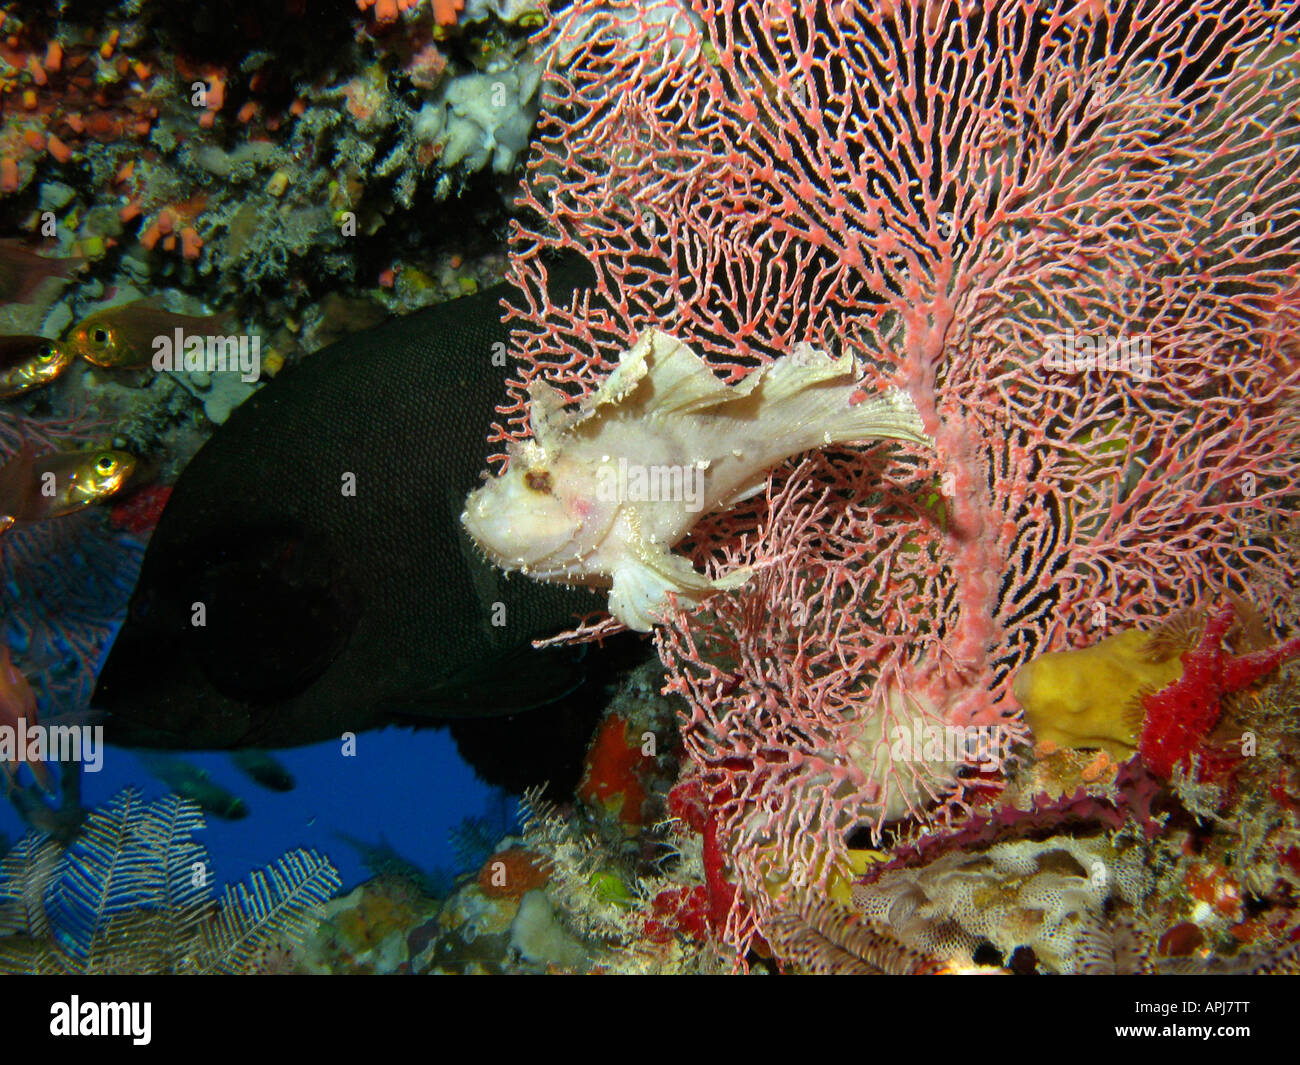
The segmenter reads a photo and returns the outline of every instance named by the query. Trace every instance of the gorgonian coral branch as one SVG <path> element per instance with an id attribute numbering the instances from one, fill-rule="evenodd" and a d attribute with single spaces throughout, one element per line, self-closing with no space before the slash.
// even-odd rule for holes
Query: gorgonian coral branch
<path id="1" fill-rule="evenodd" d="M 1167 616 L 1213 593 L 1248 593 L 1281 628 L 1297 622 L 1289 587 L 1300 572 L 1286 529 L 1298 470 L 1300 185 L 1276 179 L 1300 166 L 1300 129 L 1284 88 L 1296 78 L 1292 0 L 1176 8 L 1157 0 L 1069 5 L 1002 0 L 736 4 L 596 2 L 570 4 L 539 37 L 549 73 L 546 105 L 522 200 L 538 220 L 515 226 L 513 278 L 525 294 L 513 309 L 520 375 L 493 439 L 527 436 L 524 384 L 538 374 L 573 395 L 589 393 L 633 338 L 652 325 L 693 346 L 729 381 L 805 342 L 858 355 L 863 389 L 907 388 L 937 446 L 848 451 L 776 472 L 764 502 L 695 530 L 695 562 L 754 567 L 754 579 L 659 633 L 672 687 L 687 697 L 686 739 L 717 807 L 737 879 L 760 916 L 781 891 L 842 872 L 848 830 L 961 805 L 966 784 L 952 763 L 922 765 L 890 756 L 889 727 L 916 719 L 964 727 L 1019 727 L 1009 679 L 1036 652 L 1094 639 L 1112 626 Z M 579 250 L 595 268 L 595 286 L 567 303 L 547 298 L 548 250 Z M 757 926 L 733 924 L 738 943 Z"/>

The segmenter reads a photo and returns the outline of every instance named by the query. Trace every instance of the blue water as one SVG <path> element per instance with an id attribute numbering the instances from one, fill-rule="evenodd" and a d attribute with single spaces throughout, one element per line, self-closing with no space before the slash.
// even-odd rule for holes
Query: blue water
<path id="1" fill-rule="evenodd" d="M 500 795 L 477 780 L 444 730 L 389 729 L 359 734 L 354 757 L 342 757 L 338 741 L 273 753 L 298 781 L 293 792 L 279 793 L 262 788 L 236 768 L 227 755 L 174 752 L 248 803 L 250 816 L 231 823 L 207 814 L 208 827 L 198 840 L 208 849 L 217 885 L 242 879 L 254 868 L 269 864 L 292 847 L 310 847 L 327 855 L 338 869 L 346 890 L 369 877 L 356 848 L 334 837 L 337 832 L 374 845 L 383 843 L 426 872 L 455 869 L 456 857 L 448 836 L 464 819 L 501 811 Z M 41 718 L 85 706 L 120 623 L 143 556 L 143 543 L 106 530 L 95 514 L 39 524 L 8 537 L 0 556 L 0 635 L 35 684 Z M 100 804 L 131 783 L 151 799 L 168 791 L 132 752 L 107 747 L 101 772 L 83 774 L 83 801 L 88 807 Z M 11 805 L 0 796 L 0 831 L 13 843 L 28 831 Z M 42 669 L 31 670 L 28 660 L 38 642 Z"/>
<path id="2" fill-rule="evenodd" d="M 309 847 L 326 854 L 338 869 L 346 891 L 370 876 L 355 848 L 333 837 L 336 831 L 377 845 L 382 837 L 397 853 L 427 871 L 454 867 L 457 858 L 447 836 L 465 817 L 486 815 L 498 793 L 476 779 L 471 769 L 461 760 L 449 735 L 444 730 L 387 729 L 358 735 L 355 758 L 341 757 L 337 741 L 273 753 L 298 781 L 295 790 L 283 794 L 266 790 L 247 777 L 224 754 L 176 752 L 182 757 L 208 771 L 216 781 L 244 799 L 250 808 L 247 818 L 229 823 L 207 814 L 207 828 L 197 839 L 208 851 L 217 885 L 243 879 L 251 869 L 269 864 L 290 848 Z M 83 775 L 83 797 L 86 805 L 100 804 L 129 783 L 138 786 L 148 798 L 162 795 L 169 789 L 150 775 L 132 751 L 106 748 L 101 772 Z M 25 834 L 26 828 L 8 802 L 0 801 L 0 829 L 12 842 Z"/>

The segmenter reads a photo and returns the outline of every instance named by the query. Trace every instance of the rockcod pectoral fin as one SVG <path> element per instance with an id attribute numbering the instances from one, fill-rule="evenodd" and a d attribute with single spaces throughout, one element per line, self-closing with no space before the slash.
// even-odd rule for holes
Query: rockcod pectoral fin
<path id="1" fill-rule="evenodd" d="M 652 549 L 643 546 L 638 555 L 615 568 L 609 602 L 610 613 L 634 631 L 649 632 L 657 621 L 661 621 L 669 606 L 668 594 L 673 593 L 683 605 L 694 606 L 716 592 L 740 587 L 750 578 L 750 569 L 739 569 L 716 579 L 711 579 L 693 568 L 686 559 L 665 549 Z"/>

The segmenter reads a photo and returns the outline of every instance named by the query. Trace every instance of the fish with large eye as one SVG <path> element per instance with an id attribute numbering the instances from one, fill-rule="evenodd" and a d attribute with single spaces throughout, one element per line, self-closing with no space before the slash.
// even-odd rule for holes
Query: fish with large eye
<path id="1" fill-rule="evenodd" d="M 127 452 L 105 448 L 76 452 L 58 452 L 37 456 L 27 446 L 0 468 L 0 533 L 18 522 L 43 521 L 71 514 L 106 500 L 122 488 L 136 469 L 136 458 Z"/>
<path id="2" fill-rule="evenodd" d="M 51 383 L 64 373 L 75 360 L 73 353 L 61 343 L 41 336 L 14 335 L 0 337 L 0 399 L 11 399 Z"/>
<path id="3" fill-rule="evenodd" d="M 157 337 L 170 337 L 178 330 L 185 335 L 201 335 L 222 331 L 228 320 L 226 315 L 192 316 L 176 313 L 139 300 L 130 303 L 95 312 L 73 325 L 62 340 L 74 357 L 80 357 L 100 368 L 121 370 L 146 368 L 151 365 Z"/>
<path id="4" fill-rule="evenodd" d="M 40 517 L 55 517 L 69 514 L 100 502 L 120 491 L 136 468 L 136 458 L 127 452 L 111 449 L 102 449 L 94 451 L 76 452 L 47 457 L 37 461 L 42 473 L 51 475 L 50 482 L 55 490 L 48 496 L 47 511 Z"/>
<path id="5" fill-rule="evenodd" d="M 72 335 L 83 357 L 93 364 L 105 367 L 114 365 L 117 353 L 123 347 L 123 340 L 117 331 L 111 325 L 98 324 L 91 327 L 83 327 L 76 331 Z"/>

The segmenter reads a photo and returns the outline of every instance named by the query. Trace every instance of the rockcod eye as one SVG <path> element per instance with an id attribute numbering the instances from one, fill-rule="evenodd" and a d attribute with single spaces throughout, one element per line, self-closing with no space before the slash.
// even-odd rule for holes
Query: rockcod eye
<path id="1" fill-rule="evenodd" d="M 531 470 L 525 473 L 524 479 L 527 486 L 532 490 L 544 494 L 551 494 L 551 478 L 549 472 L 542 470 Z"/>

